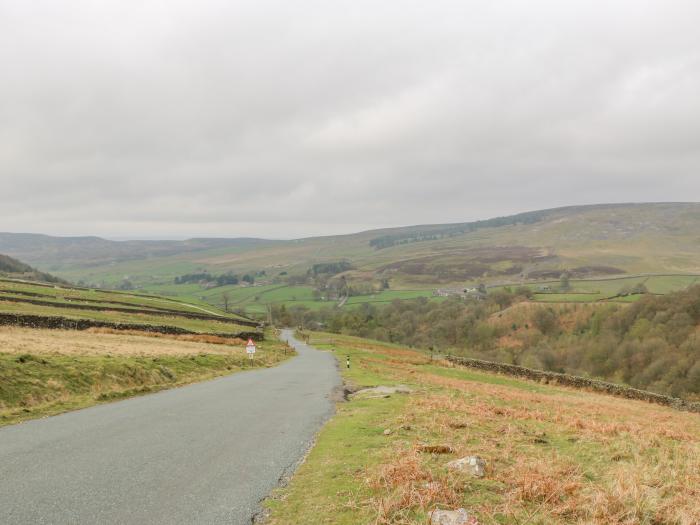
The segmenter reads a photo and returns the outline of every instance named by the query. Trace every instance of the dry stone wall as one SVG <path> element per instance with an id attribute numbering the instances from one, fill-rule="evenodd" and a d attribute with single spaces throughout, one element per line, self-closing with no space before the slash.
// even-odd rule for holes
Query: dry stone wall
<path id="1" fill-rule="evenodd" d="M 573 375 L 537 370 L 515 365 L 493 362 L 470 358 L 447 356 L 447 360 L 455 364 L 468 367 L 527 379 L 543 383 L 572 387 L 621 397 L 649 402 L 671 407 L 680 410 L 700 413 L 700 403 L 694 402 L 637 389 L 631 387 Z"/>
<path id="2" fill-rule="evenodd" d="M 74 319 L 57 316 L 43 316 L 7 313 L 0 313 L 0 325 L 8 325 L 32 328 L 43 329 L 84 330 L 91 328 L 108 328 L 118 330 L 129 330 L 176 335 L 202 335 L 202 332 L 197 332 L 174 326 L 108 322 L 85 319 Z M 206 335 L 212 335 L 220 337 L 245 339 L 250 338 L 257 341 L 263 340 L 263 333 L 259 331 L 244 331 L 233 333 L 214 333 L 206 332 Z"/>

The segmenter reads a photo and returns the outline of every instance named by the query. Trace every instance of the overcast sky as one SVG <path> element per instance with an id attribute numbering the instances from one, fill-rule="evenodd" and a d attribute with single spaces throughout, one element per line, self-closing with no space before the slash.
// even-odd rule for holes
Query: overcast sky
<path id="1" fill-rule="evenodd" d="M 89 234 L 117 237 L 257 236 L 283 238 L 346 232 L 392 225 L 456 222 L 569 204 L 630 201 L 700 201 L 700 3 L 696 0 L 535 1 L 359 0 L 187 0 L 0 0 L 0 231 Z"/>

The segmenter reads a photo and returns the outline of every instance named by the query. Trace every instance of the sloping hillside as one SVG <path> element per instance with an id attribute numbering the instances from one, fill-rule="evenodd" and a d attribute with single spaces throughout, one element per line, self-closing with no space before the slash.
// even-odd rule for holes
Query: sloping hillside
<path id="1" fill-rule="evenodd" d="M 270 525 L 314 524 L 355 525 L 359 523 L 392 524 L 462 523 L 466 521 L 430 521 L 433 511 L 465 509 L 471 525 L 636 524 L 693 525 L 700 521 L 700 418 L 695 414 L 656 405 L 453 366 L 411 349 L 350 337 L 316 333 L 310 342 L 335 353 L 343 363 L 341 368 L 348 390 L 357 392 L 338 405 L 337 415 L 324 427 L 312 452 L 289 484 L 267 502 Z M 343 366 L 348 355 L 352 367 Z"/>
<path id="2" fill-rule="evenodd" d="M 40 272 L 27 264 L 6 255 L 0 254 L 0 276 L 8 276 L 30 280 L 35 280 L 47 282 L 65 282 L 49 274 L 42 272 Z"/>
<path id="3" fill-rule="evenodd" d="M 657 203 L 583 206 L 552 209 L 469 223 L 417 226 L 368 231 L 350 235 L 309 238 L 289 241 L 266 241 L 251 239 L 198 239 L 186 241 L 138 241 L 118 242 L 95 238 L 76 238 L 68 239 L 0 234 L 0 249 L 67 278 L 114 285 L 128 276 L 133 283 L 171 282 L 177 275 L 204 269 L 212 273 L 262 271 L 270 278 L 305 273 L 314 263 L 348 261 L 354 266 L 347 278 L 359 280 L 390 279 L 393 288 L 420 287 L 479 280 L 489 282 L 557 277 L 566 269 L 573 277 L 645 272 L 700 273 L 700 203 Z"/>

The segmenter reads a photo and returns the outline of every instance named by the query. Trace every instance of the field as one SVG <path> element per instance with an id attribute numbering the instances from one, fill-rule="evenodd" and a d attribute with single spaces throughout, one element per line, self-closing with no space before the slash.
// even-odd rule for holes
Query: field
<path id="1" fill-rule="evenodd" d="M 465 508 L 482 524 L 633 524 L 697 524 L 700 518 L 700 416 L 650 404 L 480 372 L 432 361 L 425 354 L 401 347 L 337 335 L 312 334 L 311 343 L 334 352 L 342 361 L 349 355 L 352 368 L 342 368 L 346 384 L 354 392 L 364 387 L 406 385 L 412 391 L 371 397 L 360 393 L 339 405 L 337 415 L 324 427 L 313 450 L 290 482 L 266 502 L 271 525 L 316 524 L 353 525 L 360 523 L 389 524 L 426 524 L 430 510 Z M 477 456 L 485 460 L 485 476 L 476 477 L 467 472 L 447 468 L 447 462 L 466 456 Z"/>
<path id="2" fill-rule="evenodd" d="M 158 326 L 168 326 L 199 333 L 236 333 L 255 330 L 255 322 L 235 314 L 226 314 L 214 307 L 200 301 L 186 302 L 161 297 L 102 290 L 74 288 L 65 286 L 49 285 L 4 279 L 0 281 L 0 313 L 7 313 L 24 315 L 55 316 L 70 319 L 82 319 L 117 324 L 125 323 L 130 324 Z"/>
<path id="3" fill-rule="evenodd" d="M 189 302 L 197 300 L 204 304 L 209 304 L 219 309 L 223 308 L 223 294 L 227 294 L 230 299 L 229 309 L 246 312 L 244 314 L 264 318 L 267 313 L 268 305 L 284 304 L 288 307 L 295 306 L 304 306 L 312 310 L 316 310 L 325 307 L 332 307 L 338 304 L 338 300 L 316 300 L 313 295 L 314 288 L 310 286 L 290 286 L 282 284 L 243 287 L 237 285 L 223 286 L 205 290 L 198 285 L 152 285 L 145 288 L 145 292 L 164 294 Z M 348 299 L 346 306 L 350 307 L 367 303 L 376 304 L 387 303 L 397 299 L 411 299 L 419 297 L 432 297 L 432 290 L 427 289 L 417 290 L 383 290 L 370 295 L 353 296 Z"/>
<path id="4" fill-rule="evenodd" d="M 230 297 L 230 309 L 263 319 L 267 314 L 268 305 L 303 306 L 312 310 L 335 306 L 338 301 L 316 300 L 313 296 L 313 288 L 309 286 L 291 286 L 280 284 L 244 287 L 238 286 L 225 286 L 208 289 L 204 289 L 198 285 L 148 285 L 144 291 L 150 293 L 166 294 L 184 301 L 210 305 L 220 310 L 223 306 L 223 293 Z M 663 294 L 683 289 L 698 282 L 699 277 L 695 275 L 682 275 L 647 275 L 609 278 L 603 279 L 572 279 L 570 283 L 571 289 L 566 293 L 558 292 L 560 280 L 554 280 L 523 284 L 535 292 L 533 298 L 536 302 L 583 303 L 601 301 L 630 302 L 640 298 L 641 294 L 634 294 L 622 297 L 615 297 L 623 287 L 631 288 L 639 284 L 644 284 L 650 293 Z M 365 304 L 380 306 L 397 299 L 414 299 L 422 296 L 436 301 L 443 298 L 433 296 L 433 289 L 407 289 L 405 290 L 383 290 L 369 295 L 351 296 L 344 306 L 350 308 Z M 541 293 L 540 288 L 548 285 L 552 290 L 546 293 Z M 493 286 L 488 289 L 494 292 L 503 286 Z M 478 286 L 475 281 L 465 286 Z M 517 284 L 510 287 L 521 286 Z"/>
<path id="5" fill-rule="evenodd" d="M 534 292 L 534 300 L 541 302 L 589 302 L 610 300 L 626 302 L 633 301 L 641 297 L 640 293 L 621 297 L 617 296 L 623 288 L 632 288 L 637 285 L 644 285 L 649 293 L 661 295 L 684 289 L 699 282 L 700 275 L 678 274 L 656 275 L 649 275 L 629 276 L 604 279 L 570 279 L 570 290 L 563 292 L 559 291 L 560 280 L 544 281 L 536 283 L 524 283 L 523 286 L 529 287 Z M 552 291 L 542 292 L 542 287 L 550 287 Z M 493 287 L 494 291 L 501 287 Z"/>
<path id="6" fill-rule="evenodd" d="M 245 351 L 245 341 L 207 336 L 169 336 L 136 332 L 121 332 L 98 329 L 85 331 L 45 330 L 0 326 L 0 426 L 80 408 L 98 403 L 173 387 L 255 367 L 271 366 L 292 355 L 285 346 L 274 339 L 259 344 L 254 361 L 249 360 Z"/>
<path id="7" fill-rule="evenodd" d="M 348 261 L 356 268 L 349 277 L 390 279 L 392 289 L 420 289 L 456 285 L 473 280 L 482 280 L 488 284 L 516 280 L 522 276 L 531 280 L 555 278 L 566 268 L 575 278 L 656 272 L 673 274 L 700 273 L 700 249 L 697 232 L 700 228 L 700 206 L 696 203 L 649 203 L 588 206 L 555 209 L 468 224 L 428 225 L 384 229 L 351 234 L 283 241 L 244 239 L 196 239 L 185 241 L 138 241 L 118 242 L 95 238 L 62 238 L 16 234 L 0 234 L 0 251 L 74 282 L 82 281 L 97 285 L 116 286 L 126 278 L 138 286 L 166 286 L 185 273 L 206 270 L 214 274 L 266 271 L 267 280 L 305 273 L 314 263 Z"/>

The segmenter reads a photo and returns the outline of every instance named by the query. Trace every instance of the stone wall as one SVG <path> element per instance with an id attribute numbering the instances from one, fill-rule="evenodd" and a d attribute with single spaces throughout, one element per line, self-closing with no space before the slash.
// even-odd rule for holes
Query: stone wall
<path id="1" fill-rule="evenodd" d="M 621 397 L 649 402 L 671 407 L 680 410 L 700 413 L 700 403 L 667 396 L 622 385 L 566 374 L 537 370 L 515 365 L 480 360 L 476 359 L 452 356 L 447 356 L 447 360 L 455 364 L 486 371 L 499 373 L 535 381 L 542 383 L 572 387 Z"/>
<path id="2" fill-rule="evenodd" d="M 73 319 L 57 316 L 45 316 L 5 313 L 0 313 L 0 325 L 8 325 L 32 328 L 45 329 L 85 330 L 91 328 L 109 328 L 117 330 L 130 330 L 177 335 L 185 334 L 192 335 L 211 335 L 228 338 L 252 339 L 258 341 L 265 339 L 263 333 L 259 331 L 248 331 L 232 333 L 222 333 L 196 332 L 174 326 L 108 322 L 85 319 Z"/>

